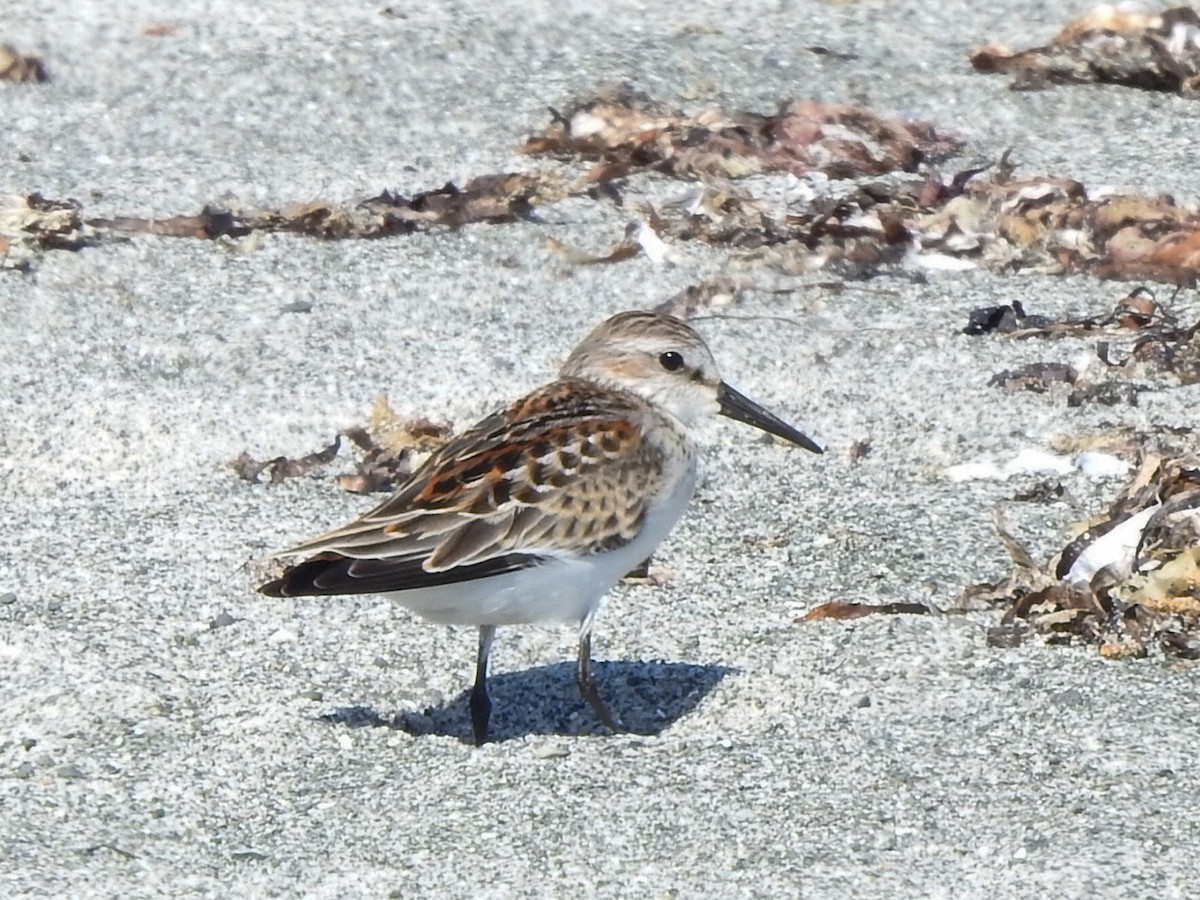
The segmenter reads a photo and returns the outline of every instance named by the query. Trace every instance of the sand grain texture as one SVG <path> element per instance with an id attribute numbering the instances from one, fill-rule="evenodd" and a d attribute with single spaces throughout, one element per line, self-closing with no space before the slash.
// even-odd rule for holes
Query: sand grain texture
<path id="1" fill-rule="evenodd" d="M 1138 406 L 1067 408 L 1061 399 L 988 387 L 992 373 L 1043 359 L 1070 362 L 1093 345 L 1080 337 L 1045 344 L 960 334 L 970 309 L 1019 300 L 1047 315 L 1106 311 L 1127 288 L 1088 279 L 967 273 L 882 277 L 832 290 L 819 274 L 786 295 L 751 290 L 729 318 L 698 322 L 733 385 L 829 442 L 823 459 L 769 443 L 730 422 L 708 428 L 709 460 L 694 508 L 657 557 L 666 583 L 620 587 L 597 625 L 597 673 L 610 704 L 658 734 L 601 736 L 571 682 L 569 631 L 503 630 L 493 654 L 496 744 L 474 751 L 465 740 L 474 633 L 426 625 L 377 598 L 266 602 L 243 566 L 367 508 L 324 476 L 253 486 L 226 468 L 239 453 L 298 456 L 324 446 L 336 430 L 364 423 L 380 392 L 400 414 L 464 423 L 549 377 L 577 339 L 612 311 L 656 304 L 731 265 L 722 250 L 682 245 L 673 266 L 645 258 L 577 268 L 545 250 L 547 236 L 598 252 L 620 234 L 628 214 L 610 205 L 568 200 L 530 221 L 363 242 L 267 235 L 253 245 L 147 237 L 39 258 L 30 274 L 0 271 L 0 478 L 5 522 L 0 579 L 0 895 L 19 896 L 609 896 L 1186 897 L 1200 880 L 1196 850 L 1197 669 L 1160 658 L 1109 663 L 1089 648 L 987 646 L 988 613 L 795 624 L 804 611 L 829 600 L 950 603 L 963 587 L 1007 572 L 990 511 L 1016 489 L 1006 482 L 948 482 L 937 468 L 1116 426 L 1195 425 L 1197 386 L 1143 392 Z M 1086 85 L 1023 94 L 969 69 L 968 52 L 989 41 L 1034 45 L 1088 4 L 917 2 L 614 5 L 526 3 L 394 5 L 297 2 L 15 3 L 6 12 L 4 41 L 45 58 L 49 83 L 0 86 L 0 192 L 78 198 L 94 215 L 190 215 L 222 197 L 255 206 L 422 190 L 534 164 L 516 150 L 554 106 L 618 79 L 678 103 L 706 92 L 732 107 L 769 110 L 788 97 L 848 100 L 934 123 L 967 142 L 963 167 L 1014 147 L 1023 169 L 1186 198 L 1194 191 L 1196 103 L 1175 97 Z M 1075 475 L 1065 482 L 1078 505 L 1018 506 L 1021 533 L 1044 555 L 1120 486 Z M 426 734 L 322 722 L 332 712 L 347 718 L 407 714 Z M 781 277 L 747 261 L 734 273 L 776 288 Z M 1200 315 L 1194 291 L 1175 298 L 1181 317 Z M 848 448 L 869 437 L 871 453 L 854 462 Z"/>

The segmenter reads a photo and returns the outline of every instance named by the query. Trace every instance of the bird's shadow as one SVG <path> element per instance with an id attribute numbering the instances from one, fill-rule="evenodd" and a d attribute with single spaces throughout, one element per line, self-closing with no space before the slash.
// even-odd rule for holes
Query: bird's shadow
<path id="1" fill-rule="evenodd" d="M 610 710 L 632 733 L 656 735 L 693 710 L 726 676 L 739 670 L 725 666 L 656 661 L 645 662 L 615 661 L 593 663 L 592 671 L 599 690 Z M 562 662 L 515 672 L 501 673 L 489 678 L 488 685 L 493 704 L 489 739 L 500 742 L 533 734 L 598 735 L 607 733 L 577 690 L 574 664 Z M 467 690 L 445 703 L 419 711 L 402 711 L 389 715 L 365 706 L 340 707 L 319 717 L 323 722 L 344 727 L 378 727 L 404 731 L 415 736 L 435 735 L 456 737 L 468 743 L 472 740 Z"/>

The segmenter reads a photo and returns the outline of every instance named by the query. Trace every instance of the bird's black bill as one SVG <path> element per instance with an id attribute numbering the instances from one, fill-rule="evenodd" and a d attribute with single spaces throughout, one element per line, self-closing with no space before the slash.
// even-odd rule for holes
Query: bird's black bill
<path id="1" fill-rule="evenodd" d="M 816 453 L 824 453 L 823 447 L 801 432 L 769 412 L 722 381 L 718 387 L 717 394 L 721 414 L 733 419 L 753 426 Z"/>

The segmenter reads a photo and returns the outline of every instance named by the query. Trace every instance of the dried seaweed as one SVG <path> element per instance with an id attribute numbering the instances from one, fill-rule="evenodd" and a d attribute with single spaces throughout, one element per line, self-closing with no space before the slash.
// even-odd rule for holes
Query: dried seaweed
<path id="1" fill-rule="evenodd" d="M 1071 365 L 1060 363 L 1041 363 L 1029 364 L 1012 370 L 1004 370 L 992 376 L 988 383 L 991 386 L 1000 386 L 1010 390 L 1016 390 L 1043 393 L 1049 390 L 1051 385 L 1059 383 L 1073 384 L 1079 375 Z"/>
<path id="2" fill-rule="evenodd" d="M 1049 479 L 1040 481 L 1033 485 L 1015 492 L 1012 499 L 1017 502 L 1044 504 L 1050 504 L 1062 501 L 1067 495 L 1066 489 L 1061 481 Z"/>
<path id="3" fill-rule="evenodd" d="M 680 318 L 689 319 L 698 313 L 739 303 L 750 286 L 747 282 L 724 276 L 716 276 L 686 287 L 676 294 L 656 306 L 655 311 Z"/>
<path id="4" fill-rule="evenodd" d="M 1133 383 L 1124 383 L 1106 381 L 1079 386 L 1067 396 L 1067 407 L 1074 408 L 1094 403 L 1105 406 L 1139 406 L 1139 394 L 1152 389 L 1149 385 Z"/>
<path id="5" fill-rule="evenodd" d="M 1078 336 L 1100 331 L 1116 334 L 1151 329 L 1156 333 L 1176 326 L 1176 319 L 1158 304 L 1151 290 L 1142 285 L 1120 299 L 1110 312 L 1100 315 L 1055 319 L 1049 316 L 1028 314 L 1018 300 L 1008 305 L 979 308 L 971 312 L 963 333 L 969 335 L 1000 333 L 1016 338 Z"/>
<path id="6" fill-rule="evenodd" d="M 1165 373 L 1173 377 L 1179 384 L 1188 385 L 1200 382 L 1200 320 L 1188 326 L 1179 325 L 1173 319 L 1147 328 L 1132 344 L 1123 358 L 1117 358 L 1108 342 L 1103 342 L 1096 347 L 1099 358 L 1112 369 L 1128 374 L 1143 372 Z"/>
<path id="7" fill-rule="evenodd" d="M 425 418 L 409 419 L 399 416 L 393 409 L 384 395 L 375 400 L 368 429 L 358 428 L 345 432 L 362 454 L 354 472 L 337 476 L 336 481 L 340 488 L 356 493 L 390 492 L 414 470 L 414 454 L 430 452 L 445 443 L 453 433 L 449 423 L 437 423 Z"/>
<path id="8" fill-rule="evenodd" d="M 343 489 L 357 494 L 391 491 L 414 471 L 414 454 L 430 452 L 447 441 L 452 433 L 449 424 L 433 422 L 427 419 L 405 419 L 396 414 L 384 396 L 375 401 L 368 427 L 355 427 L 339 432 L 327 447 L 297 458 L 281 456 L 261 461 L 244 452 L 228 466 L 244 480 L 258 483 L 266 473 L 269 483 L 277 483 L 286 479 L 306 475 L 331 463 L 339 454 L 342 438 L 347 438 L 359 452 L 354 471 L 335 475 L 335 482 Z"/>
<path id="9" fill-rule="evenodd" d="M 794 102 L 768 126 L 739 114 L 712 112 L 691 118 L 637 94 L 618 92 L 613 98 L 593 98 L 558 116 L 545 133 L 527 142 L 526 151 L 597 163 L 583 179 L 589 190 L 642 171 L 691 180 L 687 193 L 654 212 L 653 231 L 665 241 L 697 241 L 742 251 L 778 247 L 778 265 L 790 271 L 828 270 L 859 279 L 898 265 L 954 269 L 984 266 L 995 270 L 1090 274 L 1103 279 L 1151 281 L 1187 286 L 1196 284 L 1200 268 L 1200 213 L 1169 198 L 1126 195 L 1092 197 L 1077 180 L 1044 176 L 1017 179 L 1007 153 L 992 166 L 972 166 L 944 178 L 924 164 L 915 177 L 866 182 L 879 168 L 863 162 L 862 144 L 842 138 L 822 144 L 837 116 L 827 108 Z M 909 134 L 904 146 L 925 148 L 908 155 L 893 148 L 891 172 L 908 172 L 945 149 L 931 133 L 927 146 L 909 132 L 893 128 L 890 135 Z M 788 143 L 786 153 L 770 142 L 779 132 L 806 136 L 799 145 L 821 148 L 818 166 Z M 848 115 L 867 134 L 887 129 L 878 118 L 859 109 Z M 830 179 L 858 177 L 858 183 L 835 189 Z M 719 148 L 715 162 L 701 152 L 712 140 Z M 760 177 L 771 172 L 786 172 L 787 183 Z M 744 140 L 731 147 L 730 129 Z M 804 127 L 788 116 L 802 116 Z"/>
<path id="10" fill-rule="evenodd" d="M 1053 362 L 1039 362 L 996 373 L 988 382 L 989 386 L 999 386 L 1011 391 L 1022 391 L 1036 393 L 1047 393 L 1056 383 L 1076 386 L 1067 396 L 1067 406 L 1072 408 L 1094 403 L 1109 406 L 1123 405 L 1138 406 L 1138 394 L 1151 389 L 1149 385 L 1125 382 L 1103 381 L 1080 384 L 1081 373 L 1068 364 Z"/>
<path id="11" fill-rule="evenodd" d="M 968 335 L 980 335 L 994 333 L 1011 334 L 1028 329 L 1031 325 L 1035 327 L 1053 321 L 1045 317 L 1031 317 L 1025 311 L 1020 301 L 1014 301 L 1010 304 L 976 308 L 969 313 L 968 322 L 961 333 Z"/>
<path id="12" fill-rule="evenodd" d="M 242 238 L 256 229 L 252 219 L 240 216 L 226 209 L 206 204 L 199 214 L 161 218 L 144 218 L 132 216 L 90 219 L 87 224 L 90 228 L 116 235 L 146 234 L 155 236 L 212 240 L 224 237 Z"/>
<path id="13" fill-rule="evenodd" d="M 260 481 L 263 474 L 267 474 L 269 483 L 278 483 L 286 479 L 305 475 L 317 468 L 330 463 L 338 454 L 341 443 L 341 434 L 334 436 L 333 442 L 321 449 L 297 458 L 282 456 L 275 457 L 265 460 L 258 460 L 252 457 L 245 451 L 228 464 L 244 480 L 256 483 Z"/>
<path id="14" fill-rule="evenodd" d="M 89 220 L 90 226 L 118 233 L 213 239 L 221 237 L 241 237 L 255 231 L 296 233 L 324 239 L 370 239 L 409 234 L 435 227 L 456 228 L 475 223 L 503 223 L 531 217 L 534 205 L 560 198 L 557 179 L 546 175 L 509 173 L 474 178 L 461 189 L 449 182 L 441 188 L 407 197 L 387 191 L 353 206 L 317 201 L 285 205 L 278 210 L 239 212 L 207 205 L 199 215 L 156 219 L 125 217 Z"/>
<path id="15" fill-rule="evenodd" d="M 608 264 L 634 258 L 643 252 L 644 246 L 638 238 L 638 230 L 631 235 L 631 229 L 627 228 L 625 237 L 605 253 L 597 255 L 583 251 L 559 239 L 552 237 L 545 238 L 546 248 L 572 265 L 583 266 Z"/>
<path id="16" fill-rule="evenodd" d="M 655 263 L 671 263 L 679 244 L 695 241 L 757 256 L 762 263 L 793 275 L 820 269 L 846 279 L 863 279 L 892 270 L 988 268 L 1006 272 L 1083 273 L 1094 277 L 1194 285 L 1200 276 L 1200 211 L 1181 206 L 1168 197 L 1114 196 L 1091 198 L 1083 185 L 1067 178 L 1016 178 L 1007 153 L 991 165 L 974 165 L 944 176 L 930 166 L 953 150 L 956 144 L 924 124 L 892 121 L 861 107 L 792 100 L 773 115 L 713 110 L 690 116 L 623 87 L 574 104 L 524 146 L 527 152 L 593 164 L 581 179 L 557 170 L 489 175 L 408 196 L 387 192 L 353 205 L 314 200 L 269 210 L 243 210 L 209 204 L 196 214 L 161 219 L 136 216 L 88 218 L 72 200 L 58 205 L 67 223 L 26 221 L 38 194 L 0 207 L 0 236 L 5 266 L 27 267 L 34 253 L 142 234 L 210 240 L 279 232 L 333 240 L 395 237 L 435 228 L 534 220 L 537 208 L 572 196 L 636 208 L 635 217 L 607 251 L 591 254 L 549 237 L 547 247 L 573 265 L 613 263 L 644 255 Z M 626 197 L 619 181 L 638 173 L 687 180 L 683 195 L 653 206 Z M 1046 328 L 1015 305 L 984 312 L 969 326 L 975 333 Z M 1131 327 L 1118 320 L 1087 327 Z M 1140 314 L 1129 308 L 1121 314 L 1132 321 Z"/>
<path id="17" fill-rule="evenodd" d="M 1200 457 L 1189 455 L 1167 458 L 1148 454 L 1131 481 L 1105 514 L 1092 522 L 1051 561 L 1039 564 L 1015 537 L 1001 510 L 996 511 L 996 529 L 1013 562 L 1013 572 L 1000 582 L 973 585 L 964 592 L 963 602 L 983 600 L 1005 608 L 1000 624 L 988 639 L 997 646 L 1012 646 L 1037 633 L 1052 643 L 1083 642 L 1097 646 L 1102 655 L 1113 658 L 1145 655 L 1156 647 L 1166 654 L 1195 659 L 1200 645 Z"/>
<path id="18" fill-rule="evenodd" d="M 559 112 L 551 108 L 552 120 L 543 131 L 528 138 L 522 148 L 524 153 L 597 163 L 585 177 L 591 183 L 607 182 L 647 170 L 681 178 L 711 177 L 736 178 L 771 172 L 787 172 L 797 175 L 820 171 L 833 178 L 849 178 L 898 171 L 914 171 L 921 161 L 949 156 L 958 145 L 926 124 L 888 119 L 864 107 L 807 100 L 784 102 L 774 115 L 710 109 L 691 117 L 624 84 L 608 88 Z"/>
<path id="19" fill-rule="evenodd" d="M 1200 15 L 1190 7 L 1175 7 L 1155 14 L 1129 4 L 1102 5 L 1066 25 L 1048 45 L 1015 52 L 995 44 L 976 49 L 969 59 L 978 72 L 1014 74 L 1013 88 L 1019 90 L 1039 89 L 1055 83 L 1107 83 L 1147 90 L 1173 93 L 1188 97 L 1200 95 Z"/>
<path id="20" fill-rule="evenodd" d="M 1129 195 L 1090 197 L 1084 185 L 1069 179 L 1048 177 L 1012 178 L 1012 165 L 1005 155 L 992 167 L 971 167 L 945 179 L 929 170 L 916 177 L 835 187 L 829 182 L 792 179 L 785 185 L 770 181 L 765 193 L 761 182 L 709 177 L 700 180 L 680 199 L 661 208 L 656 233 L 666 241 L 697 241 L 742 251 L 776 247 L 774 260 L 788 272 L 823 270 L 862 279 L 896 266 L 956 270 L 983 267 L 998 271 L 1089 275 L 1106 280 L 1147 281 L 1194 287 L 1200 277 L 1200 211 L 1179 205 L 1172 198 Z M 1041 327 L 1037 320 L 1021 323 L 1022 312 L 1010 327 Z M 994 169 L 990 178 L 976 177 L 989 168 Z M 980 322 L 980 330 L 998 327 Z"/>
<path id="21" fill-rule="evenodd" d="M 1043 178 L 975 180 L 958 196 L 937 207 L 920 211 L 906 223 L 926 252 L 934 251 L 1004 271 L 1028 271 L 1046 274 L 1081 273 L 1109 280 L 1150 281 L 1194 287 L 1200 274 L 1200 211 L 1178 205 L 1170 196 L 1148 197 L 1121 194 L 1091 199 L 1083 185 L 1068 179 Z"/>
<path id="22" fill-rule="evenodd" d="M 795 621 L 800 622 L 808 622 L 828 619 L 839 620 L 855 619 L 873 615 L 919 615 L 931 613 L 930 607 L 924 604 L 909 602 L 892 602 L 880 604 L 874 604 L 849 601 L 832 601 L 817 606 Z"/>
<path id="23" fill-rule="evenodd" d="M 857 464 L 868 458 L 873 452 L 873 440 L 869 437 L 854 440 L 850 445 L 847 451 L 847 459 L 853 464 Z"/>
<path id="24" fill-rule="evenodd" d="M 100 239 L 99 234 L 83 220 L 80 205 L 73 201 L 53 201 L 35 193 L 25 197 L 0 197 L 0 253 L 4 254 L 0 262 L 0 268 L 24 270 L 43 251 L 56 249 L 77 250 L 95 243 Z"/>
<path id="25" fill-rule="evenodd" d="M 1065 397 L 1070 408 L 1089 404 L 1138 406 L 1138 396 L 1154 386 L 1130 380 L 1140 375 L 1181 385 L 1200 383 L 1200 321 L 1182 326 L 1176 316 L 1159 304 L 1150 290 L 1141 286 L 1120 299 L 1111 311 L 1102 315 L 1060 318 L 1028 315 L 1020 303 L 972 310 L 963 333 L 973 335 L 995 333 L 1017 338 L 1097 335 L 1104 338 L 1096 343 L 1095 354 L 1101 365 L 1084 365 L 1083 370 L 1060 362 L 1038 362 L 994 374 L 988 384 L 1008 389 L 1044 393 L 1060 382 L 1075 388 Z M 1119 340 L 1121 349 L 1113 349 Z"/>
<path id="26" fill-rule="evenodd" d="M 927 124 L 892 120 L 863 107 L 798 99 L 783 103 L 774 115 L 711 109 L 692 116 L 653 99 L 627 85 L 619 85 L 575 103 L 563 113 L 552 110 L 552 121 L 542 132 L 526 139 L 525 153 L 593 163 L 579 184 L 594 196 L 620 196 L 612 184 L 637 173 L 654 173 L 692 182 L 686 195 L 656 211 L 650 221 L 656 236 L 677 242 L 698 241 L 744 251 L 791 244 L 797 253 L 815 257 L 806 267 L 825 267 L 856 278 L 902 259 L 911 240 L 900 213 L 931 183 L 927 176 L 910 185 L 866 184 L 838 194 L 801 190 L 781 207 L 776 197 L 762 197 L 757 187 L 738 182 L 751 176 L 783 174 L 793 178 L 850 179 L 916 171 L 924 164 L 948 157 L 959 145 Z M 936 196 L 943 199 L 959 187 L 940 184 Z"/>
<path id="27" fill-rule="evenodd" d="M 197 214 L 158 218 L 135 216 L 85 217 L 77 200 L 51 201 L 36 193 L 25 197 L 0 198 L 0 236 L 9 247 L 5 251 L 8 268 L 19 262 L 25 268 L 35 252 L 50 249 L 77 249 L 107 240 L 122 240 L 134 235 L 210 240 L 243 238 L 255 233 L 294 233 L 327 240 L 385 238 L 438 228 L 456 228 L 475 223 L 499 224 L 532 217 L 536 205 L 557 201 L 564 195 L 560 179 L 552 175 L 511 173 L 474 178 L 461 189 L 452 184 L 408 197 L 386 192 L 352 206 L 318 201 L 285 205 L 277 210 L 236 210 L 208 204 Z"/>
<path id="28" fill-rule="evenodd" d="M 36 56 L 21 54 L 12 44 L 0 44 L 0 81 L 14 83 L 30 84 L 47 82 L 50 78 L 42 59 Z"/>

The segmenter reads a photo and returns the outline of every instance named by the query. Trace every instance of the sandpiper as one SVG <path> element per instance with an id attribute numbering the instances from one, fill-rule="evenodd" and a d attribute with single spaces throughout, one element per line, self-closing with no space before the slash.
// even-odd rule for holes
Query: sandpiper
<path id="1" fill-rule="evenodd" d="M 579 640 L 576 674 L 580 691 L 601 722 L 614 733 L 623 727 L 601 698 L 590 670 L 592 625 L 603 596 L 627 573 L 648 557 L 679 520 L 692 497 L 697 478 L 697 450 L 688 433 L 692 423 L 717 413 L 749 424 L 813 452 L 824 452 L 820 445 L 724 383 L 703 338 L 683 320 L 653 312 L 633 311 L 614 315 L 592 331 L 569 356 L 557 379 L 487 417 L 439 449 L 388 499 L 348 525 L 279 554 L 302 559 L 259 590 L 272 597 L 382 593 L 432 622 L 477 626 L 479 634 L 475 679 L 469 702 L 475 744 L 488 740 L 491 705 L 486 683 L 489 653 L 498 626 L 558 622 L 578 624 Z"/>

